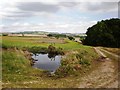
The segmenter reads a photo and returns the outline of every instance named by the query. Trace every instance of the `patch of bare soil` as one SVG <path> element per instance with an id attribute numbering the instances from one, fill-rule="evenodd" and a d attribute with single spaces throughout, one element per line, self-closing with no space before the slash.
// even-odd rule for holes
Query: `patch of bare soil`
<path id="1" fill-rule="evenodd" d="M 93 70 L 90 74 L 85 76 L 81 78 L 81 82 L 79 88 L 118 88 L 118 72 L 116 71 L 116 67 L 112 60 L 108 58 L 107 58 L 105 54 L 98 49 L 100 48 L 93 48 L 95 49 L 97 53 L 101 55 L 100 61 L 105 61 L 101 63 L 101 64 L 97 69 Z"/>
<path id="2" fill-rule="evenodd" d="M 0 80 L 0 90 L 2 89 L 2 82 Z"/>

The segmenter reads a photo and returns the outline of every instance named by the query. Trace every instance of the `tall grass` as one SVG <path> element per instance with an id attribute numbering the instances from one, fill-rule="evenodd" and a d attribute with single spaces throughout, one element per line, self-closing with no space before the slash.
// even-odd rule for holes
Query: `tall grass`
<path id="1" fill-rule="evenodd" d="M 37 70 L 31 67 L 30 62 L 31 61 L 27 59 L 24 55 L 24 53 L 18 50 L 19 51 L 12 50 L 8 50 L 10 51 L 3 50 L 2 53 L 2 73 L 3 71 L 2 78 L 3 82 L 7 82 L 9 81 L 13 82 L 24 81 L 30 80 L 30 77 L 29 77 L 32 73 L 36 74 L 34 73 L 40 73 L 40 70 Z"/>
<path id="2" fill-rule="evenodd" d="M 60 68 L 56 71 L 56 76 L 59 77 L 66 77 L 67 75 L 71 75 L 75 76 L 86 72 L 86 70 L 89 70 L 92 65 L 93 65 L 95 60 L 99 57 L 97 53 L 94 52 L 93 48 L 88 47 L 84 47 L 84 45 L 82 48 L 75 50 L 69 53 L 68 54 L 65 58 L 62 59 Z"/>

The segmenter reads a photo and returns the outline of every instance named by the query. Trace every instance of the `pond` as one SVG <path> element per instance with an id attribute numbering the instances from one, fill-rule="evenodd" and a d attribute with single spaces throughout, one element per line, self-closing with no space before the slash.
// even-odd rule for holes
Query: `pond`
<path id="1" fill-rule="evenodd" d="M 57 69 L 58 69 L 61 63 L 60 64 L 61 59 L 61 55 L 56 55 L 58 56 L 54 55 L 56 56 L 51 56 L 48 54 L 33 54 L 32 57 L 34 60 L 34 62 L 33 67 L 36 68 L 42 69 L 50 72 L 50 73 L 54 73 L 56 70 Z"/>

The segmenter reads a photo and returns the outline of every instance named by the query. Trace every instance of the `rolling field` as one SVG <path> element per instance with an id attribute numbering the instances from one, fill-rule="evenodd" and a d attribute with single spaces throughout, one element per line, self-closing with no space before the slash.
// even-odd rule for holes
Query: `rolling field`
<path id="1" fill-rule="evenodd" d="M 63 39 L 50 38 L 34 37 L 12 37 L 4 36 L 6 37 L 2 37 L 2 43 L 3 47 L 2 52 L 3 50 L 2 57 L 2 73 L 3 71 L 2 77 L 3 87 L 6 88 L 10 87 L 13 88 L 55 88 L 64 88 L 79 87 L 80 81 L 81 81 L 80 77 L 81 77 L 85 74 L 89 73 L 94 67 L 98 67 L 98 64 L 94 64 L 96 63 L 96 60 L 99 56 L 94 50 L 93 48 L 89 46 L 85 46 L 76 42 L 72 41 L 69 40 L 65 38 Z M 38 69 L 32 68 L 30 64 L 29 56 L 27 51 L 23 51 L 23 48 L 38 47 L 47 47 L 52 44 L 56 47 L 61 47 L 65 53 L 65 54 L 66 55 L 62 56 L 61 65 L 57 71 L 56 70 L 55 75 L 51 76 L 45 71 Z"/>
<path id="2" fill-rule="evenodd" d="M 16 47 L 20 49 L 22 48 L 26 48 L 35 46 L 38 47 L 36 46 L 41 47 L 47 47 L 51 44 L 54 44 L 54 46 L 63 48 L 65 50 L 77 49 L 81 47 L 83 47 L 83 46 L 76 42 L 71 41 L 65 38 L 66 39 L 59 39 L 53 38 L 49 38 L 35 37 L 9 37 L 5 36 L 7 37 L 2 37 L 2 46 L 8 48 Z"/>

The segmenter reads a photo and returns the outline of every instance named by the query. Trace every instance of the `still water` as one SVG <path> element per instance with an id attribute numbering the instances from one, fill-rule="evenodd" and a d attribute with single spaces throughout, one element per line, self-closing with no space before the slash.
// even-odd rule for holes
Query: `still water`
<path id="1" fill-rule="evenodd" d="M 34 65 L 32 66 L 35 68 L 37 68 L 45 70 L 51 72 L 49 73 L 54 73 L 56 69 L 58 69 L 60 65 L 61 57 L 60 55 L 55 56 L 53 57 L 49 57 L 49 55 L 47 54 L 33 54 L 32 57 L 35 61 Z"/>

